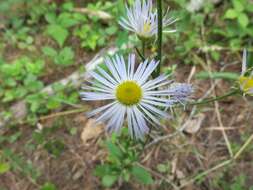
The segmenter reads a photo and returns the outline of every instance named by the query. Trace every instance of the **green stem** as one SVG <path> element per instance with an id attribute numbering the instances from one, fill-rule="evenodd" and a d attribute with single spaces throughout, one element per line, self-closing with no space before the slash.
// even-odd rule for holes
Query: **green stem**
<path id="1" fill-rule="evenodd" d="M 212 98 L 205 99 L 202 101 L 191 103 L 188 105 L 200 105 L 209 103 L 221 100 L 233 95 L 238 94 L 240 92 L 237 88 L 236 90 L 231 91 L 221 96 L 216 97 Z"/>
<path id="2" fill-rule="evenodd" d="M 137 47 L 135 47 L 135 49 L 138 54 L 144 63 L 145 59 L 145 58 Z"/>
<path id="3" fill-rule="evenodd" d="M 162 34 L 163 22 L 163 18 L 162 13 L 163 15 L 162 8 L 162 0 L 157 0 L 157 4 L 158 18 L 158 31 L 157 48 L 157 59 L 159 62 L 159 64 L 153 76 L 156 77 L 160 75 L 161 66 L 162 64 Z"/>
<path id="4" fill-rule="evenodd" d="M 142 40 L 142 54 L 144 58 L 145 56 L 145 52 L 146 44 L 145 40 Z"/>

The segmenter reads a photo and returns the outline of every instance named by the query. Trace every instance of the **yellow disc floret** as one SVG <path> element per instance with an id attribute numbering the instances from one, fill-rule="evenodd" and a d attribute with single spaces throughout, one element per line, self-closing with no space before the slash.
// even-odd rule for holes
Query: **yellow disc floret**
<path id="1" fill-rule="evenodd" d="M 146 34 L 150 32 L 151 30 L 151 24 L 149 23 L 145 23 L 143 27 L 143 34 Z"/>
<path id="2" fill-rule="evenodd" d="M 242 76 L 240 77 L 239 78 L 239 83 L 241 88 L 245 93 L 249 93 L 251 91 L 252 93 L 253 87 L 253 77 L 248 77 Z"/>
<path id="3" fill-rule="evenodd" d="M 116 88 L 116 97 L 119 102 L 127 106 L 133 105 L 138 103 L 141 100 L 142 96 L 142 90 L 141 88 L 136 82 L 132 81 L 126 81 L 122 83 Z"/>
<path id="4" fill-rule="evenodd" d="M 151 28 L 151 24 L 149 23 L 144 23 L 143 27 L 141 32 L 138 33 L 138 37 L 142 40 L 146 40 L 150 38 L 151 37 L 150 34 Z"/>

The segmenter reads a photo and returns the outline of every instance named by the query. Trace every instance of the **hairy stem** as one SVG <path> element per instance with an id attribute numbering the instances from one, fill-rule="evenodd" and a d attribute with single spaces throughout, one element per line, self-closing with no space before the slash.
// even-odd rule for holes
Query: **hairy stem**
<path id="1" fill-rule="evenodd" d="M 197 102 L 190 103 L 189 105 L 200 105 L 209 103 L 221 100 L 233 95 L 238 94 L 240 92 L 237 88 L 236 90 L 231 91 L 221 96 L 216 97 L 212 98 L 205 99 L 201 101 Z"/>
<path id="2" fill-rule="evenodd" d="M 159 62 L 159 64 L 156 70 L 153 75 L 153 77 L 156 77 L 160 75 L 160 72 L 162 64 L 162 34 L 163 22 L 163 18 L 162 13 L 163 15 L 162 8 L 162 0 L 157 0 L 157 4 L 158 18 L 158 31 L 157 48 L 157 59 Z"/>
<path id="3" fill-rule="evenodd" d="M 144 58 L 145 56 L 145 52 L 146 44 L 145 40 L 142 40 L 142 54 Z"/>

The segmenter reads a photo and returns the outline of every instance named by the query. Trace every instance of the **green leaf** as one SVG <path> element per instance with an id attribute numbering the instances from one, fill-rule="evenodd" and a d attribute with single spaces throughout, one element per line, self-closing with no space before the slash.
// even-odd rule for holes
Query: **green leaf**
<path id="1" fill-rule="evenodd" d="M 71 2 L 67 2 L 63 4 L 62 7 L 64 10 L 68 11 L 72 11 L 74 7 L 74 4 Z"/>
<path id="2" fill-rule="evenodd" d="M 163 164 L 158 164 L 157 166 L 157 170 L 162 173 L 163 173 L 167 172 L 168 168 L 167 165 Z"/>
<path id="3" fill-rule="evenodd" d="M 46 182 L 48 183 L 46 183 L 42 186 L 40 190 L 57 190 L 54 184 L 50 183 Z"/>
<path id="4" fill-rule="evenodd" d="M 66 47 L 60 51 L 57 57 L 55 57 L 54 62 L 55 60 L 55 64 L 66 66 L 73 64 L 74 59 L 73 61 L 75 55 L 73 50 L 71 49 L 73 48 L 67 47 Z"/>
<path id="5" fill-rule="evenodd" d="M 60 104 L 59 100 L 57 100 L 52 97 L 53 98 L 50 98 L 47 102 L 47 108 L 50 110 L 52 110 L 60 107 L 61 106 L 61 102 Z"/>
<path id="6" fill-rule="evenodd" d="M 57 51 L 53 48 L 48 46 L 44 46 L 42 49 L 43 54 L 47 55 L 45 56 L 53 57 L 57 56 Z"/>
<path id="7" fill-rule="evenodd" d="M 127 32 L 123 31 L 122 32 L 118 32 L 116 42 L 117 47 L 119 47 L 119 48 L 126 44 L 127 44 L 129 36 Z"/>
<path id="8" fill-rule="evenodd" d="M 55 40 L 56 40 L 60 47 L 62 47 L 69 34 L 68 30 L 61 26 L 56 24 L 52 24 L 54 25 L 50 25 L 47 27 L 47 31 L 46 31 L 49 36 L 50 36 Z"/>
<path id="9" fill-rule="evenodd" d="M 25 65 L 26 71 L 29 73 L 37 75 L 41 74 L 44 68 L 45 62 L 42 60 L 38 60 L 33 63 L 31 62 L 27 62 Z"/>
<path id="10" fill-rule="evenodd" d="M 245 26 L 246 28 L 249 23 L 249 19 L 248 16 L 244 13 L 240 13 L 238 17 L 238 21 L 241 26 L 245 28 Z"/>
<path id="11" fill-rule="evenodd" d="M 238 0 L 232 0 L 233 6 L 234 7 L 236 11 L 241 12 L 244 10 L 244 7 L 242 3 Z"/>
<path id="12" fill-rule="evenodd" d="M 52 13 L 47 13 L 45 16 L 46 21 L 51 24 L 55 24 L 56 22 L 56 14 L 51 12 Z"/>
<path id="13" fill-rule="evenodd" d="M 249 2 L 247 6 L 246 5 L 246 10 L 251 13 L 253 12 L 253 3 Z"/>
<path id="14" fill-rule="evenodd" d="M 42 82 L 37 80 L 37 77 L 31 74 L 28 74 L 28 75 L 24 81 L 25 88 L 31 92 L 36 92 L 42 89 L 44 85 L 43 84 Z"/>
<path id="15" fill-rule="evenodd" d="M 102 184 L 106 187 L 110 187 L 115 183 L 118 178 L 117 176 L 111 175 L 105 175 L 102 179 Z"/>
<path id="16" fill-rule="evenodd" d="M 111 35 L 115 34 L 117 31 L 117 27 L 116 26 L 112 26 L 110 27 L 105 29 L 106 34 Z"/>
<path id="17" fill-rule="evenodd" d="M 195 77 L 199 79 L 210 79 L 208 78 L 215 79 L 222 79 L 233 80 L 237 80 L 239 76 L 237 73 L 227 72 L 212 72 L 209 76 L 209 72 L 204 71 L 200 71 L 202 72 L 197 73 Z"/>
<path id="18" fill-rule="evenodd" d="M 65 148 L 65 146 L 63 142 L 64 141 L 58 140 L 51 140 L 47 142 L 44 146 L 44 147 L 48 152 L 49 153 L 56 157 L 59 157 L 61 155 Z"/>
<path id="19" fill-rule="evenodd" d="M 111 165 L 107 164 L 102 164 L 104 165 L 100 165 L 96 166 L 95 170 L 94 171 L 94 175 L 100 177 L 102 177 L 109 174 L 109 172 L 110 174 L 112 170 L 111 169 Z"/>
<path id="20" fill-rule="evenodd" d="M 74 136 L 75 135 L 76 135 L 78 131 L 77 128 L 72 127 L 72 128 L 69 129 L 70 134 Z"/>
<path id="21" fill-rule="evenodd" d="M 23 67 L 22 63 L 18 60 L 13 63 L 11 64 L 5 64 L 0 67 L 0 72 L 4 74 L 9 77 L 17 77 L 21 75 L 22 75 L 23 71 Z"/>
<path id="22" fill-rule="evenodd" d="M 129 171 L 127 170 L 123 170 L 122 175 L 122 176 L 124 180 L 124 181 L 129 182 L 131 176 L 130 175 Z"/>
<path id="23" fill-rule="evenodd" d="M 15 87 L 17 84 L 16 80 L 12 78 L 6 78 L 4 82 L 4 86 L 13 87 Z"/>
<path id="24" fill-rule="evenodd" d="M 118 147 L 114 144 L 111 142 L 109 141 L 105 144 L 107 145 L 107 149 L 109 150 L 111 156 L 112 156 L 119 159 L 123 158 L 123 154 L 119 147 Z"/>
<path id="25" fill-rule="evenodd" d="M 236 10 L 232 9 L 228 9 L 225 14 L 224 17 L 227 19 L 235 19 L 236 18 L 238 14 Z"/>
<path id="26" fill-rule="evenodd" d="M 10 144 L 11 142 L 11 144 L 15 142 L 21 137 L 22 133 L 20 132 L 18 132 L 14 134 L 10 136 L 9 136 L 8 141 Z"/>
<path id="27" fill-rule="evenodd" d="M 153 182 L 153 180 L 149 172 L 144 169 L 143 167 L 137 166 L 133 166 L 133 167 L 131 171 L 132 175 L 140 182 L 144 184 L 152 184 Z"/>
<path id="28" fill-rule="evenodd" d="M 0 174 L 3 174 L 9 171 L 10 170 L 10 166 L 9 163 L 1 163 L 0 161 Z"/>
<path id="29" fill-rule="evenodd" d="M 74 26 L 79 23 L 79 21 L 75 19 L 73 19 L 71 14 L 67 13 L 61 13 L 58 18 L 58 24 L 65 28 L 68 28 Z"/>

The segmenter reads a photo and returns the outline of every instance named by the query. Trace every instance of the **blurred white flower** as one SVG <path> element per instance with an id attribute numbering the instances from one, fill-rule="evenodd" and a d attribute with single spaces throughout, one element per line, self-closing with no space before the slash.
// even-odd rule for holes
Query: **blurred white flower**
<path id="1" fill-rule="evenodd" d="M 126 65 L 123 56 L 116 55 L 114 58 L 109 58 L 105 59 L 106 66 L 106 70 L 99 67 L 98 66 L 96 71 L 91 71 L 90 75 L 96 80 L 90 81 L 90 85 L 83 86 L 85 92 L 81 92 L 82 99 L 86 101 L 91 101 L 108 100 L 113 101 L 88 113 L 88 116 L 92 116 L 99 115 L 96 122 L 103 122 L 107 123 L 107 130 L 110 132 L 120 132 L 125 120 L 126 119 L 130 135 L 135 138 L 142 139 L 149 131 L 148 123 L 153 124 L 160 125 L 160 119 L 164 118 L 165 119 L 170 117 L 162 108 L 165 109 L 171 107 L 176 103 L 183 103 L 191 93 L 192 89 L 190 85 L 182 84 L 169 87 L 172 82 L 167 79 L 167 76 L 162 75 L 152 80 L 150 78 L 152 72 L 156 69 L 158 62 L 153 60 L 149 61 L 147 60 L 142 63 L 140 63 L 135 72 L 135 55 L 129 55 L 128 62 Z"/>
<path id="2" fill-rule="evenodd" d="M 239 78 L 239 83 L 241 90 L 245 93 L 249 95 L 253 95 L 253 71 L 250 72 L 248 76 L 246 74 L 248 70 L 247 65 L 247 53 L 246 49 L 244 49 L 243 54 L 242 68 L 241 75 Z"/>
<path id="3" fill-rule="evenodd" d="M 157 34 L 158 26 L 158 18 L 157 11 L 153 9 L 152 0 L 135 0 L 133 7 L 129 8 L 126 4 L 127 17 L 126 18 L 122 17 L 119 22 L 120 25 L 124 28 L 137 34 L 137 36 L 141 39 L 148 39 L 153 37 Z M 176 19 L 170 18 L 168 16 L 168 12 L 164 15 L 163 20 L 163 28 L 164 28 L 173 23 L 177 20 Z M 177 30 L 164 30 L 164 32 L 174 32 Z"/>

